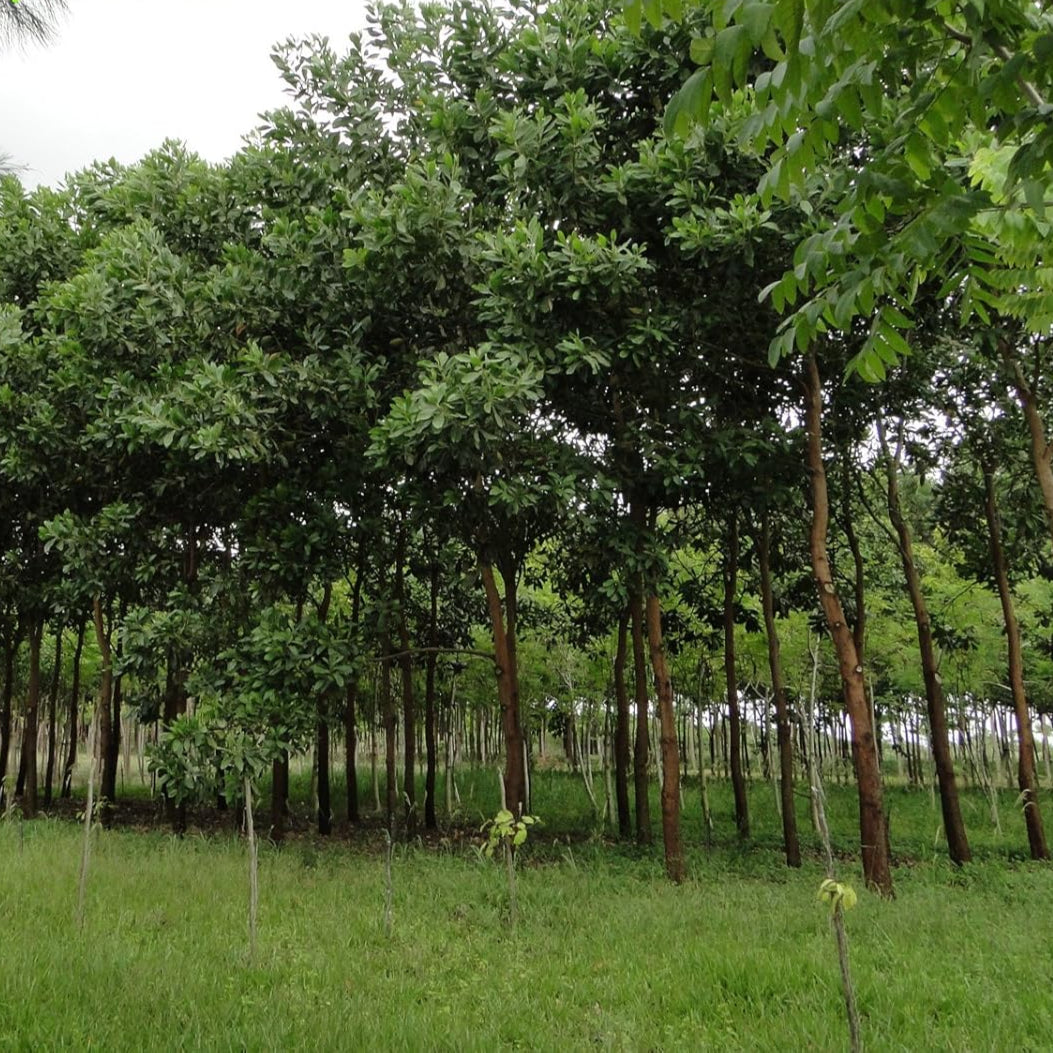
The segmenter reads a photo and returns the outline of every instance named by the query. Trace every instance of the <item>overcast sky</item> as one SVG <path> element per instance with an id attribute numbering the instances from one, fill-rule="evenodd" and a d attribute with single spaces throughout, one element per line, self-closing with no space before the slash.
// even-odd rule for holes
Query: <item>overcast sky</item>
<path id="1" fill-rule="evenodd" d="M 269 57 L 272 44 L 287 37 L 323 33 L 337 45 L 365 24 L 365 0 L 69 0 L 69 14 L 59 28 L 58 40 L 46 46 L 32 45 L 21 53 L 8 47 L 0 56 L 0 150 L 26 169 L 20 174 L 25 185 L 58 184 L 66 173 L 111 157 L 131 163 L 170 136 L 179 139 L 209 160 L 219 161 L 238 150 L 242 135 L 256 125 L 256 114 L 283 104 L 282 83 Z"/>

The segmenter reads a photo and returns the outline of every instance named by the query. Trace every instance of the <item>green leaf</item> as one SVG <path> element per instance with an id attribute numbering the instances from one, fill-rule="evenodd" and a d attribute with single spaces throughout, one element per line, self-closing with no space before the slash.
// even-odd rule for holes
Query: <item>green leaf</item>
<path id="1" fill-rule="evenodd" d="M 624 16 L 626 24 L 630 31 L 635 36 L 639 36 L 642 28 L 642 0 L 626 0 L 624 7 Z"/>
<path id="2" fill-rule="evenodd" d="M 669 102 L 665 113 L 664 124 L 666 135 L 670 137 L 685 135 L 693 122 L 704 123 L 712 100 L 713 84 L 710 69 L 698 69 L 692 73 Z"/>

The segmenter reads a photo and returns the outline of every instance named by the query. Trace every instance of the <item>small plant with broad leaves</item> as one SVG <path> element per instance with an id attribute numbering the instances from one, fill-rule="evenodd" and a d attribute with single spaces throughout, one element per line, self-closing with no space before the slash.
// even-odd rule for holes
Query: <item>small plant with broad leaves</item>
<path id="1" fill-rule="evenodd" d="M 514 929 L 516 925 L 518 912 L 515 872 L 515 851 L 526 842 L 530 826 L 540 823 L 540 819 L 534 816 L 524 815 L 517 818 L 508 809 L 502 809 L 491 819 L 486 821 L 481 828 L 488 836 L 482 850 L 488 858 L 492 858 L 497 847 L 503 848 L 509 885 L 509 924 Z"/>
<path id="2" fill-rule="evenodd" d="M 488 858 L 492 858 L 495 851 L 499 846 L 503 846 L 514 855 L 516 849 L 527 841 L 529 826 L 539 823 L 538 817 L 527 815 L 516 819 L 511 811 L 502 808 L 493 819 L 487 820 L 481 829 L 488 834 L 488 840 L 483 849 Z"/>
<path id="3" fill-rule="evenodd" d="M 857 894 L 851 885 L 838 882 L 831 878 L 827 878 L 821 883 L 817 895 L 818 900 L 828 903 L 832 915 L 836 912 L 839 906 L 844 910 L 852 909 L 857 903 L 858 899 Z"/>

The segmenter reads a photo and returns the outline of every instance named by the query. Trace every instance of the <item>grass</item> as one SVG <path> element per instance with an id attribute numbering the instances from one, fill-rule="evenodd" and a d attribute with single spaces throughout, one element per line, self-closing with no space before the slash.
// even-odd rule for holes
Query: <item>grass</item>
<path id="1" fill-rule="evenodd" d="M 174 837 L 158 832 L 98 831 L 84 930 L 73 924 L 81 836 L 76 826 L 55 820 L 0 824 L 0 1049 L 387 1049 L 837 1050 L 847 1045 L 836 960 L 826 911 L 814 898 L 822 873 L 814 856 L 796 873 L 779 862 L 777 819 L 768 787 L 751 787 L 756 840 L 740 847 L 734 836 L 729 788 L 714 780 L 711 792 L 718 825 L 714 847 L 703 847 L 693 788 L 685 789 L 691 880 L 677 889 L 662 878 L 661 852 L 581 838 L 591 816 L 579 779 L 553 771 L 536 779 L 534 807 L 547 825 L 524 851 L 519 882 L 520 926 L 512 933 L 506 924 L 507 890 L 500 864 L 482 861 L 469 843 L 451 838 L 431 847 L 398 845 L 394 862 L 394 929 L 389 939 L 383 925 L 383 860 L 368 841 L 321 846 L 307 837 L 261 855 L 260 950 L 253 962 L 246 955 L 246 846 L 231 835 Z M 848 919 L 853 964 L 868 1050 L 1047 1050 L 1053 1030 L 1053 996 L 1034 966 L 1053 937 L 1053 875 L 1048 867 L 1013 859 L 1024 838 L 1009 793 L 1003 807 L 1004 839 L 991 832 L 982 797 L 966 796 L 979 818 L 970 831 L 984 861 L 956 872 L 933 848 L 931 799 L 927 793 L 893 788 L 888 798 L 912 863 L 896 868 L 897 900 L 887 904 L 865 893 Z M 466 822 L 497 809 L 497 783 L 491 772 L 464 772 L 461 792 Z M 854 791 L 831 787 L 829 806 L 843 851 L 853 848 Z M 855 863 L 845 860 L 842 875 L 858 882 Z M 801 800 L 801 829 L 808 832 L 807 801 Z"/>

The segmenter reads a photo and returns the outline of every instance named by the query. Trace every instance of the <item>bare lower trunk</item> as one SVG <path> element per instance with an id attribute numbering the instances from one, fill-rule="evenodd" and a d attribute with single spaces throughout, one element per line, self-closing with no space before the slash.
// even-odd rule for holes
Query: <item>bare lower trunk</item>
<path id="1" fill-rule="evenodd" d="M 770 565 L 770 526 L 767 510 L 764 511 L 758 549 L 761 594 L 776 717 L 780 771 L 779 783 L 785 855 L 789 866 L 798 868 L 801 864 L 800 848 L 795 815 L 793 769 L 792 729 L 781 662 L 780 645 L 776 629 Z"/>
<path id="2" fill-rule="evenodd" d="M 736 825 L 740 839 L 748 839 L 750 831 L 746 784 L 743 772 L 742 735 L 741 717 L 739 703 L 734 633 L 735 629 L 735 598 L 737 587 L 739 536 L 737 517 L 733 512 L 728 523 L 725 558 L 723 568 L 724 590 L 724 660 L 730 735 L 732 744 L 730 755 L 731 776 L 734 796 Z"/>
<path id="3" fill-rule="evenodd" d="M 816 361 L 813 353 L 807 360 L 806 424 L 813 513 L 810 534 L 810 555 L 820 601 L 838 659 L 845 704 L 851 724 L 852 754 L 856 775 L 859 800 L 861 845 L 864 879 L 867 885 L 886 897 L 893 894 L 881 776 L 861 665 L 852 634 L 847 625 L 837 590 L 833 580 L 827 552 L 827 533 L 829 521 L 829 504 L 821 441 L 822 390 Z"/>
<path id="4" fill-rule="evenodd" d="M 23 729 L 22 759 L 24 775 L 24 782 L 22 798 L 22 812 L 28 818 L 35 816 L 37 809 L 37 740 L 40 691 L 40 657 L 43 628 L 43 621 L 30 624 L 28 635 L 29 645 L 29 670 Z"/>
<path id="5" fill-rule="evenodd" d="M 1018 743 L 1018 785 L 1024 805 L 1023 809 L 1032 859 L 1050 859 L 1040 811 L 1033 736 L 1029 709 L 1024 682 L 1020 634 L 1009 582 L 996 496 L 993 466 L 985 463 L 982 467 L 986 494 L 985 508 L 993 568 L 1003 612 L 1007 641 L 1009 677 L 1016 719 Z"/>
<path id="6" fill-rule="evenodd" d="M 660 604 L 657 595 L 651 594 L 647 596 L 646 615 L 649 645 L 658 703 L 660 734 L 662 779 L 661 802 L 663 837 L 667 875 L 674 882 L 682 882 L 687 875 L 681 840 L 680 808 L 679 752 L 671 680 L 668 672 L 663 643 Z"/>
<path id="7" fill-rule="evenodd" d="M 439 567 L 436 561 L 432 566 L 430 577 L 429 645 L 433 650 L 427 655 L 425 671 L 425 747 L 426 757 L 424 822 L 426 830 L 437 830 L 436 795 L 437 766 L 436 701 L 436 671 L 438 639 L 438 611 Z"/>
<path id="8" fill-rule="evenodd" d="M 898 482 L 898 458 L 891 457 L 879 426 L 886 461 L 887 481 L 887 503 L 891 521 L 898 538 L 901 563 L 914 612 L 924 679 L 933 754 L 939 786 L 944 827 L 950 857 L 957 865 L 970 861 L 971 854 L 964 826 L 950 745 L 942 683 L 937 664 L 930 620 L 918 570 L 913 557 L 912 531 L 902 512 Z"/>
<path id="9" fill-rule="evenodd" d="M 55 763 L 57 750 L 57 718 L 58 698 L 61 669 L 64 625 L 60 624 L 55 636 L 55 645 L 52 675 L 48 697 L 48 714 L 47 747 L 44 787 L 44 807 L 49 808 L 52 802 Z"/>
<path id="10" fill-rule="evenodd" d="M 417 821 L 415 783 L 416 751 L 416 711 L 413 680 L 413 662 L 411 653 L 406 602 L 404 565 L 405 561 L 405 525 L 400 525 L 395 567 L 395 588 L 398 605 L 399 663 L 401 675 L 403 738 L 403 799 L 406 836 L 411 837 L 415 834 Z"/>
<path id="11" fill-rule="evenodd" d="M 505 611 L 508 607 L 515 584 L 506 573 L 502 573 L 506 593 L 504 606 L 497 587 L 492 564 L 482 559 L 480 566 L 487 602 L 495 648 L 498 688 L 505 745 L 504 789 L 507 808 L 520 815 L 526 806 L 526 782 L 522 733 L 520 721 L 515 647 L 511 636 L 512 628 L 506 631 Z"/>
<path id="12" fill-rule="evenodd" d="M 1026 379 L 1021 365 L 1007 341 L 1003 339 L 999 341 L 999 349 L 1011 371 L 1013 380 L 1024 414 L 1029 434 L 1033 463 L 1042 498 L 1043 505 L 1051 537 L 1053 537 L 1053 446 L 1046 439 L 1045 430 L 1039 410 L 1035 386 Z"/>
<path id="13" fill-rule="evenodd" d="M 628 838 L 632 831 L 632 819 L 629 795 L 628 777 L 629 761 L 629 733 L 630 711 L 625 676 L 625 669 L 627 656 L 628 616 L 628 611 L 619 620 L 617 632 L 617 642 L 613 673 L 616 707 L 614 743 L 614 770 L 616 803 L 619 831 L 620 836 Z"/>
<path id="14" fill-rule="evenodd" d="M 648 794 L 649 788 L 648 768 L 649 748 L 649 696 L 644 645 L 644 621 L 642 587 L 637 577 L 631 586 L 630 615 L 634 668 L 634 698 L 636 709 L 636 719 L 634 751 L 634 780 L 637 841 L 641 844 L 651 844 L 652 833 Z"/>
<path id="15" fill-rule="evenodd" d="M 15 670 L 15 661 L 19 644 L 17 636 L 13 632 L 5 641 L 3 694 L 0 703 L 0 809 L 6 810 L 10 793 L 7 779 L 11 741 L 12 737 L 11 732 L 12 706 Z"/>

